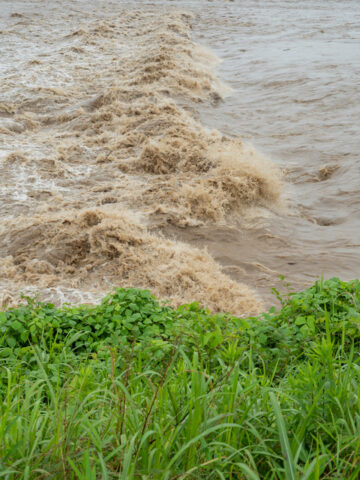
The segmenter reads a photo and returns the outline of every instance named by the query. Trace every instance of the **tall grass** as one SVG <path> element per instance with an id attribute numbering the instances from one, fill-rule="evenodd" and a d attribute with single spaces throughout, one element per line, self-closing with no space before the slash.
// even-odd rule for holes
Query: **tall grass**
<path id="1" fill-rule="evenodd" d="M 135 290 L 119 291 L 93 310 L 86 307 L 83 318 L 70 328 L 68 319 L 79 317 L 81 309 L 56 309 L 52 306 L 30 302 L 27 306 L 4 312 L 0 318 L 0 396 L 0 477 L 6 479 L 184 479 L 359 479 L 360 418 L 359 345 L 356 332 L 359 328 L 358 285 L 334 281 L 317 285 L 311 289 L 285 299 L 283 308 L 253 319 L 239 319 L 225 315 L 211 315 L 194 304 L 175 310 L 161 306 L 150 296 Z M 118 304 L 127 311 L 130 304 L 138 322 L 157 326 L 158 335 L 130 329 L 127 341 L 111 340 L 110 336 L 93 337 L 103 327 L 102 318 L 111 323 Z M 51 329 L 42 329 L 27 338 L 16 321 L 26 329 L 38 317 L 53 323 Z M 99 327 L 84 331 L 89 317 L 94 316 Z M 130 314 L 123 313 L 115 320 L 118 325 L 125 317 L 128 325 Z M 16 340 L 16 345 L 9 347 L 6 339 L 10 336 Z M 152 323 L 144 323 L 155 313 Z M 355 331 L 350 337 L 345 329 Z M 113 305 L 113 312 L 104 312 Z M 167 328 L 158 327 L 163 321 Z"/>

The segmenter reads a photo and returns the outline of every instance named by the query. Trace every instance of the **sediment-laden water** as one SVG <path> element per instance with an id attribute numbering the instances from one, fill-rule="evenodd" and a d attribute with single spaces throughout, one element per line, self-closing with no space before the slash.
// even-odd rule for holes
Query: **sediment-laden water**
<path id="1" fill-rule="evenodd" d="M 0 286 L 3 303 L 15 302 L 20 292 L 40 292 L 41 297 L 59 302 L 94 301 L 113 285 L 144 287 L 176 304 L 197 299 L 215 310 L 229 310 L 237 314 L 258 312 L 272 285 L 277 285 L 281 273 L 296 287 L 304 286 L 322 273 L 350 277 L 358 275 L 359 229 L 358 199 L 359 113 L 359 59 L 356 48 L 359 37 L 356 2 L 305 2 L 301 8 L 290 2 L 223 2 L 155 2 L 67 1 L 2 2 L 0 26 L 1 60 L 0 109 Z"/>

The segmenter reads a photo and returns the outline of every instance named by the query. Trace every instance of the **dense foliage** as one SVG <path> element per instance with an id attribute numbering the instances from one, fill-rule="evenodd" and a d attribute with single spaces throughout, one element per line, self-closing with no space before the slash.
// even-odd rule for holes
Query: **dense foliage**
<path id="1" fill-rule="evenodd" d="M 175 309 L 159 303 L 147 290 L 118 289 L 96 306 L 64 306 L 59 308 L 27 298 L 24 305 L 0 313 L 0 477 L 8 479 L 182 479 L 356 479 L 360 477 L 359 451 L 360 445 L 360 281 L 318 281 L 308 290 L 279 297 L 283 307 L 278 310 L 274 308 L 258 317 L 244 319 L 224 314 L 211 314 L 195 303 Z"/>

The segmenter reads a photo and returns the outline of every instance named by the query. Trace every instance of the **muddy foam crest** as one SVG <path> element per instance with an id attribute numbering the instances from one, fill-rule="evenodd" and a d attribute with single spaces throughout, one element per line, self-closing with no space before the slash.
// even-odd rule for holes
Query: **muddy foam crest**
<path id="1" fill-rule="evenodd" d="M 10 76 L 6 80 L 7 94 L 0 106 L 0 135 L 4 148 L 0 164 L 2 193 L 2 224 L 0 228 L 0 269 L 3 303 L 14 303 L 18 297 L 14 292 L 37 288 L 43 297 L 58 301 L 78 301 L 74 292 L 82 292 L 84 301 L 93 301 L 113 286 L 146 287 L 162 299 L 169 299 L 175 305 L 196 300 L 216 311 L 222 310 L 240 314 L 256 313 L 261 309 L 261 302 L 248 287 L 229 278 L 207 252 L 166 237 L 158 231 L 168 224 L 183 227 L 240 222 L 251 208 L 277 209 L 281 206 L 281 172 L 254 149 L 239 139 L 225 136 L 218 131 L 205 128 L 199 121 L 195 106 L 200 102 L 218 103 L 229 91 L 213 73 L 218 59 L 209 51 L 191 40 L 191 16 L 185 12 L 166 11 L 160 18 L 150 9 L 127 11 L 112 21 L 83 19 L 83 25 L 63 35 L 61 51 L 53 54 L 59 73 L 53 84 L 45 81 L 46 73 L 54 79 L 50 61 L 43 57 L 27 60 L 33 81 L 15 87 Z M 58 42 L 59 38 L 50 36 L 50 42 Z"/>

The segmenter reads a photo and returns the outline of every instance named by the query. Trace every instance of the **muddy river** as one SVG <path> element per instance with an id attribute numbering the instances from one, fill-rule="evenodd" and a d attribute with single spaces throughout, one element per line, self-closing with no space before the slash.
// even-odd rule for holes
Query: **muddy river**
<path id="1" fill-rule="evenodd" d="M 94 302 L 114 286 L 140 286 L 176 304 L 193 300 L 208 304 L 212 310 L 227 310 L 239 314 L 255 313 L 271 303 L 270 288 L 281 285 L 280 274 L 296 289 L 305 287 L 321 275 L 350 279 L 359 276 L 360 222 L 360 157 L 360 7 L 357 0 L 267 1 L 191 1 L 143 2 L 105 1 L 0 1 L 0 303 L 15 304 L 21 292 L 57 302 Z"/>

